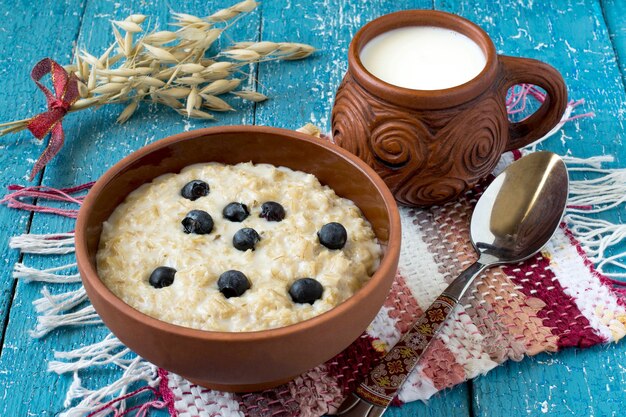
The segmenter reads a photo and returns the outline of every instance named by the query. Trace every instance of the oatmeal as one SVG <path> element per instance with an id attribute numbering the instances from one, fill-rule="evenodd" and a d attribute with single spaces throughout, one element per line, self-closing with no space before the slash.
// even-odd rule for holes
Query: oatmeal
<path id="1" fill-rule="evenodd" d="M 180 173 L 163 175 L 133 191 L 103 225 L 97 259 L 98 273 L 105 285 L 122 300 L 143 313 L 167 322 L 196 329 L 222 331 L 254 331 L 285 326 L 311 318 L 333 308 L 354 294 L 372 275 L 378 266 L 381 252 L 370 224 L 352 201 L 338 197 L 331 188 L 321 185 L 315 176 L 286 168 L 263 164 L 242 163 L 237 165 L 208 163 L 189 166 Z"/>

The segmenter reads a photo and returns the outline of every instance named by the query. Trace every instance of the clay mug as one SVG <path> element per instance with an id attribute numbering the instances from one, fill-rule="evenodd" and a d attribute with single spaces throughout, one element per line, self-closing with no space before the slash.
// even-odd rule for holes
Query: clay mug
<path id="1" fill-rule="evenodd" d="M 338 90 L 332 112 L 332 130 L 335 143 L 357 155 L 376 170 L 392 191 L 398 202 L 410 206 L 428 206 L 453 200 L 492 172 L 503 152 L 523 147 L 542 137 L 559 122 L 567 103 L 567 90 L 561 75 L 552 67 L 537 60 L 498 55 L 490 38 L 480 27 L 461 17 L 440 11 L 408 10 L 385 15 L 369 23 L 359 30 L 350 44 L 348 58 L 348 70 Z M 388 31 L 407 26 L 431 26 L 451 29 L 468 37 L 482 49 L 486 59 L 485 67 L 474 79 L 454 87 L 437 90 L 415 90 L 392 85 L 372 75 L 364 66 L 359 57 L 360 51 L 373 38 Z M 546 100 L 534 114 L 521 122 L 509 122 L 505 102 L 508 88 L 521 83 L 535 84 L 547 92 Z"/>

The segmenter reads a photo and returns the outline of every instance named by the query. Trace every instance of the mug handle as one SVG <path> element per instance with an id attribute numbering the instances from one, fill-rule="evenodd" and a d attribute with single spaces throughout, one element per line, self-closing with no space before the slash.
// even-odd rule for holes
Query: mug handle
<path id="1" fill-rule="evenodd" d="M 499 55 L 498 59 L 504 70 L 504 95 L 513 85 L 525 83 L 537 85 L 546 91 L 546 99 L 537 111 L 525 120 L 509 124 L 509 140 L 504 151 L 509 151 L 523 147 L 542 137 L 559 123 L 567 105 L 567 91 L 565 83 L 560 73 L 550 65 L 534 59 L 513 57 L 503 55 Z"/>

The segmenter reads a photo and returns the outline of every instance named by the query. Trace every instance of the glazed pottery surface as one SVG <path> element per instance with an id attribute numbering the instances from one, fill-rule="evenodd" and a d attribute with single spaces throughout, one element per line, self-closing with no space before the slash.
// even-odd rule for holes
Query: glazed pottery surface
<path id="1" fill-rule="evenodd" d="M 466 19 L 445 12 L 418 10 L 409 10 L 386 15 L 367 24 L 354 36 L 349 49 L 348 70 L 337 92 L 332 114 L 332 130 L 335 143 L 358 156 L 377 171 L 392 191 L 397 201 L 407 206 L 427 206 L 453 200 L 481 179 L 491 173 L 503 152 L 522 147 L 542 137 L 559 122 L 567 104 L 567 90 L 561 75 L 552 67 L 537 60 L 498 55 L 490 38 L 482 29 Z M 368 41 L 385 32 L 407 26 L 433 26 L 451 29 L 469 37 L 482 49 L 486 57 L 486 65 L 478 76 L 464 84 L 440 90 L 415 90 L 394 86 L 375 77 L 366 70 L 359 58 L 359 53 Z M 505 104 L 508 88 L 521 83 L 535 84 L 547 91 L 546 100 L 534 114 L 525 120 L 515 123 L 509 122 Z"/>
<path id="2" fill-rule="evenodd" d="M 363 332 L 383 304 L 396 273 L 400 247 L 400 222 L 396 204 L 389 190 L 372 169 L 353 155 L 334 145 L 297 132 L 267 127 L 235 126 L 196 130 L 160 140 L 133 153 L 108 170 L 93 187 L 80 210 L 76 227 L 76 252 L 80 273 L 89 298 L 105 323 L 120 340 L 140 355 L 155 364 L 207 387 L 238 392 L 259 390 L 278 385 L 331 358 L 345 348 Z M 191 164 L 212 161 L 231 164 L 242 162 L 269 163 L 315 174 L 322 184 L 329 185 L 340 196 L 353 200 L 373 226 L 376 236 L 384 247 L 384 253 L 380 266 L 370 281 L 353 296 L 335 308 L 317 317 L 287 327 L 255 332 L 235 333 L 202 331 L 169 324 L 150 317 L 130 307 L 106 288 L 97 275 L 95 258 L 103 223 L 132 190 L 162 174 L 174 173 Z"/>

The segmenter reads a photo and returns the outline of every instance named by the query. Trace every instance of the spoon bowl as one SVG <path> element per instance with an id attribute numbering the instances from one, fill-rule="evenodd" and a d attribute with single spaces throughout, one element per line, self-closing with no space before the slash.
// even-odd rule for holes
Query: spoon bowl
<path id="1" fill-rule="evenodd" d="M 473 212 L 470 229 L 472 242 L 483 264 L 491 264 L 514 263 L 524 260 L 538 252 L 549 240 L 560 223 L 568 194 L 568 175 L 566 167 L 561 158 L 550 152 L 535 152 L 510 165 L 507 169 L 495 178 L 478 201 Z"/>

